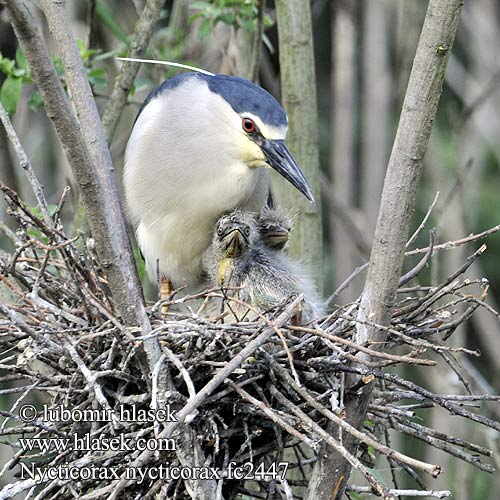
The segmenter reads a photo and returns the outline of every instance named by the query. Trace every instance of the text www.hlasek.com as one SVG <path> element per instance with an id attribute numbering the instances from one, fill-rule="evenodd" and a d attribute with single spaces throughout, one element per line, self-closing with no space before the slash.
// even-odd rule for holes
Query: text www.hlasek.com
<path id="1" fill-rule="evenodd" d="M 74 465 L 70 467 L 66 465 L 61 465 L 36 469 L 34 465 L 28 466 L 21 464 L 21 479 L 31 479 L 40 484 L 48 481 L 59 480 L 117 480 L 122 478 L 140 483 L 146 480 L 211 480 L 231 479 L 240 480 L 266 480 L 285 479 L 288 466 L 287 462 L 273 463 L 269 465 L 262 464 L 256 465 L 249 462 L 238 465 L 231 461 L 225 470 L 211 467 L 192 467 L 163 465 L 144 467 L 127 467 L 119 469 L 115 467 L 103 467 L 84 465 L 80 467 Z"/>
<path id="2" fill-rule="evenodd" d="M 70 450 L 87 452 L 88 451 L 171 451 L 176 449 L 175 442 L 173 439 L 145 438 L 139 437 L 127 438 L 122 434 L 115 437 L 104 437 L 106 436 L 92 437 L 87 434 L 79 438 L 76 433 L 70 438 L 20 438 L 19 441 L 23 451 L 32 451 L 37 449 L 45 453 L 53 451 L 58 452 L 62 452 Z"/>

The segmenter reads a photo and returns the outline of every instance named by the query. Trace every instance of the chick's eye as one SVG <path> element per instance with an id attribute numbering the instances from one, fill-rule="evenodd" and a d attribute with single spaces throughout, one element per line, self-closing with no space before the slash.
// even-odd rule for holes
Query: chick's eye
<path id="1" fill-rule="evenodd" d="M 246 226 L 245 231 L 246 236 L 249 236 L 250 234 L 250 229 L 251 228 L 247 227 Z"/>
<path id="2" fill-rule="evenodd" d="M 249 118 L 243 118 L 242 123 L 242 127 L 244 131 L 250 134 L 256 131 L 256 126 L 254 122 Z"/>

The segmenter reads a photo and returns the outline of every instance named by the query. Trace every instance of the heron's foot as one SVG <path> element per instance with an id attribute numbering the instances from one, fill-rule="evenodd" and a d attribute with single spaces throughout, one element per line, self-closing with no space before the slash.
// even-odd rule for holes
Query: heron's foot
<path id="1" fill-rule="evenodd" d="M 162 277 L 160 287 L 160 300 L 166 300 L 173 291 L 173 287 L 171 281 L 166 277 Z M 168 306 L 165 302 L 161 307 L 161 317 L 164 318 L 166 317 L 168 310 Z"/>

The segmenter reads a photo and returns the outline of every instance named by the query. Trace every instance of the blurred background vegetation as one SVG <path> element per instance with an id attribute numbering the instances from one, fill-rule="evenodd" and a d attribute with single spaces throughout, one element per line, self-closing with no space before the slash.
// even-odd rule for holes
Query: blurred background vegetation
<path id="1" fill-rule="evenodd" d="M 319 121 L 319 155 L 322 178 L 323 262 L 316 262 L 326 298 L 356 267 L 368 260 L 383 179 L 414 54 L 427 4 L 426 0 L 312 0 L 311 5 L 315 60 L 308 63 L 315 66 Z M 427 156 L 414 225 L 418 226 L 439 190 L 440 194 L 427 227 L 437 227 L 438 243 L 459 239 L 500 224 L 500 1 L 480 0 L 466 3 L 446 76 L 446 82 Z M 259 5 L 265 4 L 262 50 L 256 80 L 280 100 L 279 46 L 274 2 L 254 0 L 167 0 L 145 57 L 192 64 L 210 71 L 252 77 L 252 47 L 259 16 Z M 81 225 L 78 216 L 78 193 L 52 126 L 41 108 L 42 104 L 3 10 L 0 9 L 0 97 L 45 188 L 48 202 L 56 204 L 65 185 L 72 185 L 73 203 L 67 203 L 64 218 L 67 230 Z M 103 109 L 121 63 L 114 57 L 126 55 L 143 0 L 68 0 L 68 9 L 97 102 Z M 497 394 L 500 388 L 500 317 L 481 309 L 454 336 L 453 343 L 482 350 L 482 358 L 464 364 L 473 388 Z M 421 452 L 427 462 L 443 464 L 446 473 L 429 487 L 451 489 L 458 500 L 497 500 L 500 480 L 422 446 Z M 141 69 L 111 145 L 117 176 L 121 178 L 124 150 L 137 109 L 149 91 L 179 70 L 145 64 Z M 500 299 L 500 233 L 487 237 L 488 251 L 472 269 L 471 278 L 486 277 L 491 284 L 488 302 L 495 310 Z M 36 204 L 5 137 L 4 129 L 0 129 L 0 179 L 32 204 Z M 479 244 L 475 243 L 443 251 L 427 273 L 427 285 L 451 274 Z M 461 387 L 456 375 L 448 371 L 427 380 L 424 368 L 418 375 L 422 384 L 439 393 L 451 393 Z M 498 437 L 479 427 L 457 422 L 455 433 L 498 450 Z M 336 301 L 344 304 L 355 299 L 363 288 L 362 274 Z M 402 449 L 421 445 L 394 434 L 393 442 L 400 440 Z M 499 405 L 490 404 L 484 411 L 500 419 Z M 15 229 L 2 204 L 1 223 Z M 440 429 L 441 412 L 435 409 L 433 427 Z M 427 246 L 427 233 L 423 231 L 415 246 Z M 9 243 L 0 230 L 0 246 L 9 250 Z M 64 73 L 54 50 L 54 61 L 64 82 Z M 41 25 L 51 40 L 41 11 L 37 11 Z M 409 258 L 406 266 L 411 267 L 415 262 Z M 293 125 L 300 132 L 301 122 Z M 495 464 L 500 467 L 498 452 Z"/>

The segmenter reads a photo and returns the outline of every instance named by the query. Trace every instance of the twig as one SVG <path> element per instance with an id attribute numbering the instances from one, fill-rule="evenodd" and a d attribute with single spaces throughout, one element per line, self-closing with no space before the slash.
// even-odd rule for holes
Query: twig
<path id="1" fill-rule="evenodd" d="M 436 231 L 431 229 L 429 237 L 429 245 L 428 250 L 424 257 L 419 261 L 415 267 L 402 276 L 399 280 L 399 287 L 402 287 L 416 276 L 422 271 L 429 261 L 433 254 L 435 237 Z"/>
<path id="2" fill-rule="evenodd" d="M 86 379 L 90 387 L 94 391 L 97 401 L 105 408 L 111 411 L 111 407 L 103 392 L 102 388 L 96 380 L 98 378 L 88 368 L 83 360 L 71 343 L 68 338 L 64 343 L 65 348 Z M 112 418 L 114 423 L 119 426 L 121 421 L 112 412 Z"/>
<path id="3" fill-rule="evenodd" d="M 287 383 L 291 385 L 296 392 L 312 407 L 324 415 L 330 420 L 351 434 L 361 442 L 373 447 L 376 450 L 399 462 L 404 463 L 410 466 L 424 471 L 436 478 L 441 472 L 441 467 L 438 465 L 433 465 L 414 459 L 385 446 L 364 433 L 351 426 L 348 422 L 339 417 L 319 403 L 305 390 L 296 384 L 283 368 L 272 362 L 272 366 L 277 370 L 279 374 Z"/>
<path id="4" fill-rule="evenodd" d="M 487 236 L 495 233 L 500 230 L 500 224 L 489 229 L 477 234 L 473 234 L 467 237 L 437 245 L 434 246 L 434 251 L 441 250 L 449 250 L 459 246 L 479 240 Z M 404 256 L 410 256 L 428 252 L 429 247 L 424 247 L 426 248 L 417 249 L 406 252 Z"/>
<path id="5" fill-rule="evenodd" d="M 256 25 L 254 29 L 254 34 L 251 58 L 250 66 L 247 78 L 250 80 L 255 82 L 257 79 L 260 64 L 262 39 L 264 30 L 265 4 L 265 0 L 258 0 L 258 13 Z"/>
<path id="6" fill-rule="evenodd" d="M 181 374 L 187 387 L 190 399 L 196 397 L 196 391 L 193 382 L 190 377 L 189 373 L 184 366 L 178 356 L 177 356 L 167 347 L 163 344 L 162 349 L 163 351 L 170 361 L 174 364 Z"/>
<path id="7" fill-rule="evenodd" d="M 433 201 L 429 207 L 426 213 L 420 224 L 413 234 L 409 239 L 406 244 L 406 248 L 408 248 L 415 241 L 422 230 L 425 226 L 438 200 L 440 193 L 441 192 L 437 191 Z"/>
<path id="8" fill-rule="evenodd" d="M 453 496 L 451 492 L 446 490 L 413 490 L 393 489 L 389 489 L 388 493 L 393 496 L 424 497 L 445 498 Z M 355 493 L 362 494 L 364 493 L 371 494 L 373 493 L 372 488 L 363 486 L 347 485 L 347 491 L 351 491 Z"/>
<path id="9" fill-rule="evenodd" d="M 333 341 L 342 344 L 369 355 L 372 356 L 397 362 L 422 365 L 433 366 L 437 363 L 433 360 L 421 359 L 417 359 L 407 356 L 402 356 L 378 351 L 359 345 L 354 342 L 318 329 L 315 329 L 298 326 L 290 326 L 287 327 L 292 330 L 302 331 L 310 333 Z"/>
<path id="10" fill-rule="evenodd" d="M 349 453 L 342 445 L 323 429 L 311 419 L 297 406 L 292 403 L 286 398 L 273 386 L 270 386 L 271 392 L 281 404 L 290 409 L 301 421 L 304 426 L 320 436 L 325 442 L 340 454 L 354 467 L 361 472 L 377 493 L 385 499 L 393 498 L 387 493 L 387 490 L 358 459 Z"/>
<path id="11" fill-rule="evenodd" d="M 244 399 L 248 401 L 252 404 L 267 417 L 279 425 L 290 434 L 296 437 L 313 449 L 317 448 L 317 443 L 307 437 L 296 430 L 292 425 L 287 422 L 274 411 L 262 402 L 252 396 L 238 385 L 230 381 L 226 381 L 227 384 Z"/>
<path id="12" fill-rule="evenodd" d="M 414 311 L 408 316 L 409 321 L 410 320 L 415 317 L 427 307 L 438 299 L 438 292 L 443 290 L 470 267 L 477 258 L 485 252 L 487 247 L 484 243 L 480 248 L 467 258 L 466 262 L 456 271 L 452 275 L 448 277 L 446 281 L 433 290 L 431 296 L 426 300 Z"/>
<path id="13" fill-rule="evenodd" d="M 37 200 L 37 203 L 47 225 L 52 226 L 52 219 L 49 212 L 43 189 L 25 152 L 6 111 L 1 102 L 0 103 L 0 119 L 3 124 L 8 137 L 13 147 L 20 164 L 28 179 L 34 194 Z"/>
<path id="14" fill-rule="evenodd" d="M 291 302 L 281 314 L 276 319 L 273 323 L 273 327 L 267 327 L 262 333 L 246 346 L 236 355 L 199 391 L 194 398 L 190 398 L 183 408 L 177 412 L 177 421 L 168 424 L 158 437 L 158 439 L 162 439 L 169 438 L 178 426 L 182 424 L 188 415 L 189 415 L 205 401 L 220 384 L 250 356 L 275 333 L 275 328 L 279 328 L 283 324 L 295 313 L 297 307 L 304 298 L 300 294 L 295 300 Z M 128 483 L 127 479 L 122 479 L 114 484 L 113 493 L 109 496 L 108 500 L 115 500 L 119 497 L 120 493 Z M 130 466 L 139 467 L 146 463 L 152 455 L 152 451 L 146 450 L 139 455 Z"/>

